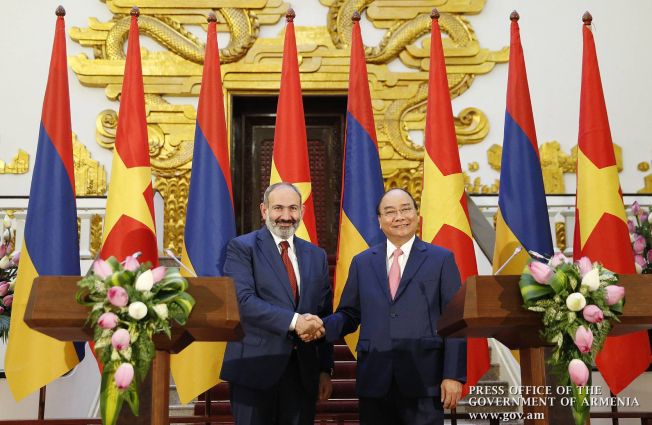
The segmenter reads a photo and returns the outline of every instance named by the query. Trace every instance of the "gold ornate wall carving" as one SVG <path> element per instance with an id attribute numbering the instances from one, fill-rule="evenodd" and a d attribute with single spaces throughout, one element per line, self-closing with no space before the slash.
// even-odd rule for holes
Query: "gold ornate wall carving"
<path id="1" fill-rule="evenodd" d="M 7 165 L 4 160 L 0 160 L 0 174 L 22 174 L 26 173 L 29 169 L 29 154 L 20 148 L 18 152 Z"/>
<path id="2" fill-rule="evenodd" d="M 440 9 L 451 97 L 461 96 L 472 84 L 476 77 L 491 71 L 497 63 L 507 62 L 508 47 L 495 51 L 482 48 L 465 14 L 476 14 L 482 11 L 486 0 L 420 0 L 402 3 L 388 0 L 320 0 L 327 15 L 327 27 L 295 27 L 304 94 L 346 93 L 348 84 L 349 47 L 352 13 L 358 9 L 377 28 L 386 32 L 378 46 L 366 46 L 371 95 L 384 177 L 389 185 L 400 183 L 420 193 L 423 148 L 410 140 L 409 131 L 422 131 L 424 127 L 429 63 L 430 11 L 434 5 Z M 230 33 L 229 44 L 220 51 L 227 112 L 230 117 L 230 93 L 251 93 L 276 95 L 279 88 L 284 36 L 283 31 L 273 38 L 260 38 L 261 26 L 277 24 L 286 12 L 289 3 L 279 0 L 140 0 L 140 32 L 155 41 L 163 50 L 151 51 L 141 48 L 151 159 L 156 180 L 155 187 L 163 196 L 166 206 L 165 245 L 179 253 L 196 115 L 195 106 L 167 102 L 170 96 L 198 96 L 201 79 L 204 40 L 189 31 L 191 26 L 206 28 L 206 16 L 211 11 L 218 12 L 218 31 Z M 114 18 L 106 22 L 91 17 L 87 28 L 71 28 L 70 35 L 73 40 L 92 49 L 93 58 L 83 54 L 70 57 L 69 61 L 80 82 L 85 86 L 104 88 L 105 94 L 111 100 L 119 100 L 124 64 L 124 46 L 128 28 L 128 14 L 133 4 L 132 0 L 103 0 Z M 459 144 L 481 143 L 488 133 L 489 123 L 485 114 L 477 108 L 467 108 L 455 118 Z M 96 138 L 101 147 L 113 148 L 118 105 L 112 110 L 98 111 Z M 394 73 L 387 64 L 397 60 L 410 71 Z M 478 182 L 469 185 L 483 191 L 482 185 Z M 295 18 L 295 24 L 301 24 L 301 16 Z"/>
<path id="3" fill-rule="evenodd" d="M 73 154 L 75 182 L 75 192 L 77 196 L 94 196 L 103 195 L 107 192 L 106 172 L 103 166 L 97 161 L 92 159 L 89 151 L 78 139 L 77 135 L 73 132 Z"/>

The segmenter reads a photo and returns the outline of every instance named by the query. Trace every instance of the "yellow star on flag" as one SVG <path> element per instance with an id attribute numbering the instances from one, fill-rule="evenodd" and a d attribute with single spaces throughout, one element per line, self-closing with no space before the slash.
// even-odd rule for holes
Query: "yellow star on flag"
<path id="1" fill-rule="evenodd" d="M 127 167 L 116 150 L 114 156 L 112 164 L 111 179 L 111 184 L 107 201 L 107 206 L 103 239 L 104 244 L 108 235 L 113 227 L 122 215 L 126 215 L 144 224 L 154 232 L 154 222 L 148 205 L 145 198 L 144 193 L 151 184 L 151 169 L 149 166 Z M 131 200 L 126 203 L 125 200 Z"/>
<path id="2" fill-rule="evenodd" d="M 424 220 L 422 231 L 423 239 L 429 242 L 433 240 L 440 230 L 446 224 L 458 229 L 472 238 L 471 230 L 460 200 L 464 194 L 464 181 L 461 173 L 456 173 L 444 176 L 428 155 L 424 155 L 424 174 L 426 178 L 424 182 L 424 194 L 422 192 L 421 215 L 428 218 Z M 426 196 L 426 192 L 437 191 L 437 196 Z"/>
<path id="3" fill-rule="evenodd" d="M 618 172 L 616 164 L 602 168 L 599 168 L 578 148 L 578 188 L 582 189 L 577 191 L 577 205 L 579 216 L 581 245 L 582 249 L 604 213 L 609 213 L 626 223 L 626 217 L 620 191 Z"/>

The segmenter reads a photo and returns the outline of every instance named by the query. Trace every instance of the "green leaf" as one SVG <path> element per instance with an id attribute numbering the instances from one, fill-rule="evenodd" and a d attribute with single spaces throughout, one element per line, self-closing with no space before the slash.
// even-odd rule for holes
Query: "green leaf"
<path id="1" fill-rule="evenodd" d="M 113 378 L 115 370 L 108 365 L 107 364 L 102 373 L 101 386 L 101 405 L 100 409 L 103 422 L 104 425 L 114 425 L 118 418 L 119 413 L 122 407 L 124 399 L 121 392 L 117 387 Z"/>
<path id="2" fill-rule="evenodd" d="M 132 383 L 125 391 L 123 395 L 129 406 L 134 416 L 139 416 L 139 401 L 138 392 Z"/>
<path id="3" fill-rule="evenodd" d="M 537 300 L 548 296 L 554 293 L 553 289 L 550 286 L 537 283 L 534 279 L 530 274 L 522 274 L 519 283 L 519 285 L 522 297 L 526 304 L 530 304 Z"/>

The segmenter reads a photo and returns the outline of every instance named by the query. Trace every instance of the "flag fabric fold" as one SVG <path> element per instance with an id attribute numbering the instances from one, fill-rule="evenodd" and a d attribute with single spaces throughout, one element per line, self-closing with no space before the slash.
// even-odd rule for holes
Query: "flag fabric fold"
<path id="1" fill-rule="evenodd" d="M 380 163 L 370 95 L 367 71 L 359 21 L 354 17 L 352 34 L 346 130 L 342 177 L 342 188 L 334 297 L 334 308 L 338 307 L 348 275 L 349 267 L 354 256 L 372 246 L 385 240 L 385 236 L 379 228 L 376 207 L 384 192 L 384 186 Z M 347 345 L 354 355 L 359 333 L 356 332 L 345 337 Z"/>
<path id="2" fill-rule="evenodd" d="M 211 15 L 209 19 L 203 74 L 198 107 L 191 177 L 184 235 L 182 262 L 198 276 L 222 276 L 226 252 L 226 246 L 231 239 L 236 236 L 229 155 L 215 17 Z M 186 403 L 219 383 L 219 375 L 226 346 L 226 342 L 195 342 L 178 354 L 171 356 L 171 370 L 182 404 Z"/>
<path id="3" fill-rule="evenodd" d="M 10 389 L 15 399 L 20 400 L 69 371 L 83 358 L 84 343 L 74 344 L 59 341 L 31 329 L 23 322 L 26 306 L 35 277 L 46 275 L 80 275 L 80 270 L 72 140 L 64 17 L 65 11 L 60 7 L 57 11 L 57 18 L 47 86 L 44 98 L 37 150 L 32 179 L 24 233 L 24 239 L 15 287 L 15 292 L 8 344 L 5 361 L 5 372 Z"/>
<path id="4" fill-rule="evenodd" d="M 294 12 L 290 9 L 287 15 L 287 21 L 284 44 L 280 89 L 277 107 L 277 112 L 274 139 L 273 156 L 270 175 L 270 184 L 281 182 L 293 183 L 301 191 L 304 210 L 302 221 L 296 233 L 298 237 L 317 244 L 316 219 L 314 209 L 314 197 L 312 191 L 308 148 L 298 62 L 298 58 L 294 25 Z"/>
<path id="5" fill-rule="evenodd" d="M 584 256 L 601 263 L 608 269 L 619 274 L 635 273 L 634 257 L 629 237 L 614 151 L 593 36 L 590 26 L 590 15 L 583 26 L 583 52 L 577 163 L 576 219 L 574 241 L 574 258 L 578 259 Z M 651 358 L 650 346 L 647 332 L 639 332 L 616 337 L 608 337 L 596 360 L 598 368 L 612 392 L 617 395 L 649 366 Z"/>
<path id="6" fill-rule="evenodd" d="M 512 12 L 511 36 L 508 81 L 500 180 L 499 205 L 496 220 L 496 239 L 493 263 L 494 272 L 503 267 L 501 274 L 521 274 L 529 258 L 528 251 L 534 251 L 549 258 L 553 255 L 553 245 L 535 127 L 518 21 L 518 14 Z M 520 252 L 510 259 L 517 248 L 521 248 Z"/>
<path id="7" fill-rule="evenodd" d="M 426 115 L 423 189 L 421 198 L 422 236 L 423 240 L 446 248 L 453 252 L 463 283 L 469 277 L 477 274 L 476 259 L 469 219 L 464 182 L 461 167 L 448 84 L 446 69 L 437 12 L 433 12 L 432 18 L 428 102 Z M 468 387 L 474 385 L 489 368 L 489 357 L 487 340 L 483 338 L 467 338 L 467 383 L 463 392 L 468 393 Z"/>
<path id="8" fill-rule="evenodd" d="M 102 246 L 99 257 L 103 259 L 113 256 L 121 261 L 137 252 L 141 252 L 140 262 L 151 262 L 153 267 L 158 266 L 158 253 L 154 217 L 153 193 L 143 84 L 138 25 L 137 16 L 138 12 L 132 11 L 124 75 L 120 100 L 120 106 L 105 217 Z"/>

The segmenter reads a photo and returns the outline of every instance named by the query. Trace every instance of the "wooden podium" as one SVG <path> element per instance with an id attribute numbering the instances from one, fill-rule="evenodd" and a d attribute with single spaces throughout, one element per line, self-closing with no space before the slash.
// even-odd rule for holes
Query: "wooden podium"
<path id="1" fill-rule="evenodd" d="M 129 423 L 160 425 L 169 424 L 169 409 L 170 353 L 177 353 L 194 341 L 228 341 L 241 339 L 243 334 L 240 324 L 239 308 L 232 279 L 224 277 L 188 278 L 189 286 L 187 292 L 195 298 L 196 304 L 185 326 L 173 323 L 171 340 L 162 334 L 154 336 L 154 340 L 157 350 L 151 369 L 151 400 L 141 399 L 139 417 Z M 75 301 L 75 294 L 78 288 L 79 276 L 43 276 L 35 279 L 25 313 L 24 320 L 31 328 L 61 341 L 75 341 L 92 340 L 92 329 L 85 324 L 88 314 L 88 307 L 80 305 Z"/>
<path id="2" fill-rule="evenodd" d="M 541 314 L 523 309 L 523 302 L 518 283 L 521 276 L 513 275 L 505 276 L 471 276 L 462 288 L 445 308 L 438 324 L 438 332 L 444 337 L 462 337 L 495 338 L 511 349 L 519 349 L 520 357 L 522 386 L 546 386 L 543 347 L 549 345 L 540 338 L 541 322 Z M 619 318 L 622 322 L 616 323 L 610 335 L 620 335 L 632 332 L 646 330 L 652 327 L 652 310 L 649 306 L 649 301 L 652 297 L 652 275 L 620 275 L 620 284 L 626 288 L 626 302 L 624 312 Z M 524 414 L 533 413 L 542 413 L 546 419 L 536 421 L 526 419 L 525 424 L 547 424 L 550 416 L 547 406 L 524 407 Z"/>

